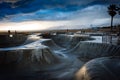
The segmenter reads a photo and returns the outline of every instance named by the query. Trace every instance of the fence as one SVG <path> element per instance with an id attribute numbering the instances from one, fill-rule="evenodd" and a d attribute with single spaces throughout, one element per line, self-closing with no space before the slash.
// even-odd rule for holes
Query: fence
<path id="1" fill-rule="evenodd" d="M 102 42 L 105 43 L 109 44 L 120 45 L 120 35 L 107 33 L 103 33 L 102 38 Z"/>

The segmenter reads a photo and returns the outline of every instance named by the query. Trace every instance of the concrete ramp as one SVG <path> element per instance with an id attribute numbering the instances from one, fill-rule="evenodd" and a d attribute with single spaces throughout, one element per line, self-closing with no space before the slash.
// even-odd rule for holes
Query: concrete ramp
<path id="1" fill-rule="evenodd" d="M 119 66 L 120 62 L 120 57 L 104 57 L 100 58 L 94 59 L 88 62 L 77 72 L 75 77 L 76 79 L 74 80 L 120 80 L 120 75 L 119 77 L 120 73 L 120 64 Z"/>
<path id="2" fill-rule="evenodd" d="M 48 46 L 50 49 L 56 51 L 56 50 L 60 50 L 65 49 L 59 46 L 51 39 L 47 39 L 43 41 L 42 40 L 41 44 Z"/>
<path id="3" fill-rule="evenodd" d="M 28 45 L 26 45 L 19 47 L 8 48 L 0 49 L 0 67 L 4 67 L 2 68 L 0 68 L 1 69 L 7 70 L 7 72 L 9 68 L 11 71 L 15 71 L 13 70 L 18 71 L 18 70 L 21 71 L 29 71 L 34 70 L 32 71 L 36 70 L 39 71 L 44 69 L 46 65 L 47 66 L 54 65 L 54 64 L 58 64 L 60 62 L 59 57 L 56 57 L 58 56 L 54 54 L 49 48 L 45 46 L 40 44 L 39 42 L 34 42 L 36 43 L 32 43 Z"/>
<path id="4" fill-rule="evenodd" d="M 52 39 L 55 43 L 61 47 L 68 49 L 70 49 L 76 46 L 80 41 L 88 40 L 92 39 L 90 37 L 86 37 L 82 36 L 83 37 L 79 36 L 69 35 L 65 34 L 67 35 L 63 34 L 65 35 L 61 35 L 53 36 Z"/>
<path id="5" fill-rule="evenodd" d="M 56 51 L 52 51 L 50 47 L 48 46 L 42 45 L 41 43 L 45 41 L 46 43 L 46 41 L 44 38 L 43 40 L 39 40 L 35 42 L 33 42 L 29 44 L 17 47 L 4 48 L 0 48 L 0 80 L 9 80 L 9 78 L 13 80 L 31 80 L 29 79 L 36 80 L 49 80 L 49 77 L 51 80 L 55 78 L 55 77 L 58 78 L 58 77 L 63 78 L 63 77 L 59 76 L 65 72 L 60 70 L 63 70 L 70 69 L 69 66 L 71 66 L 73 61 L 73 58 L 72 60 L 67 57 L 63 57 L 65 56 L 61 53 L 61 55 L 54 53 Z M 55 44 L 48 40 L 48 42 L 46 44 L 54 46 L 53 48 L 53 50 L 55 46 L 56 47 L 62 49 L 56 45 Z M 69 74 L 70 74 L 74 71 L 70 71 Z M 63 75 L 65 79 L 67 77 Z M 69 78 L 68 76 L 67 78 Z"/>
<path id="6" fill-rule="evenodd" d="M 70 42 L 71 42 L 72 38 L 72 36 L 65 35 L 64 33 L 64 35 L 60 34 L 62 35 L 57 35 L 52 37 L 53 41 L 58 45 L 65 48 L 68 47 Z"/>
<path id="7" fill-rule="evenodd" d="M 108 56 L 120 56 L 120 46 L 108 44 L 96 43 L 83 42 L 79 42 L 81 43 L 78 43 L 76 47 L 75 47 L 71 50 L 64 52 L 68 54 L 68 53 L 77 55 L 80 59 L 84 59 L 89 60 L 96 58 Z"/>

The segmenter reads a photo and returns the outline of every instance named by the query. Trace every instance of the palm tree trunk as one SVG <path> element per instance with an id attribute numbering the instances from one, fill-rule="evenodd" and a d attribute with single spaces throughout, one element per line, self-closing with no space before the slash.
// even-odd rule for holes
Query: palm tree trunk
<path id="1" fill-rule="evenodd" d="M 111 18 L 111 34 L 113 31 L 113 15 Z"/>
<path id="2" fill-rule="evenodd" d="M 113 26 L 113 16 L 111 16 L 111 23 L 110 34 L 110 42 L 112 45 L 112 38 Z"/>

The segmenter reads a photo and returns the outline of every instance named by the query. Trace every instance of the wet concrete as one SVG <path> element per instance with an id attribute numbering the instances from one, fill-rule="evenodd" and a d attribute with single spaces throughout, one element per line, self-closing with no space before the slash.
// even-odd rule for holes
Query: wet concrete
<path id="1" fill-rule="evenodd" d="M 85 64 L 76 74 L 76 80 L 120 80 L 120 57 L 100 57 L 102 58 L 97 58 L 90 61 Z"/>
<path id="2" fill-rule="evenodd" d="M 61 36 L 53 37 L 52 39 L 48 39 L 34 38 L 29 38 L 29 40 L 27 43 L 26 41 L 24 45 L 18 47 L 6 48 L 0 48 L 0 80 L 9 80 L 10 77 L 13 80 L 75 80 L 75 74 L 79 72 L 78 71 L 82 69 L 81 67 L 83 67 L 86 65 L 90 65 L 87 63 L 92 60 L 101 57 L 106 57 L 115 56 L 119 57 L 120 49 L 120 47 L 118 46 L 106 44 L 96 43 L 87 42 L 83 42 L 82 43 L 81 38 L 73 36 L 69 36 L 64 40 L 65 36 L 67 36 L 68 35 L 59 35 Z M 84 79 L 79 79 L 82 80 L 91 80 L 86 78 Z M 77 76 L 85 76 L 81 74 Z M 88 39 L 89 38 L 85 39 L 88 40 Z M 98 59 L 96 62 L 98 61 L 99 63 Z M 113 66 L 112 65 L 111 70 Z M 59 41 L 60 38 L 60 43 Z"/>

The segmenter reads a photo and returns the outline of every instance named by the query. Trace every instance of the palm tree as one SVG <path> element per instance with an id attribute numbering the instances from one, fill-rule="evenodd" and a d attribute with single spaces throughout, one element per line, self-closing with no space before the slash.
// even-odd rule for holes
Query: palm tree
<path id="1" fill-rule="evenodd" d="M 116 5 L 113 4 L 108 7 L 108 12 L 111 17 L 111 30 L 110 28 L 111 35 L 113 31 L 113 18 L 116 14 Z M 111 36 L 110 42 L 112 45 L 112 35 Z"/>
<path id="2" fill-rule="evenodd" d="M 117 14 L 116 11 L 116 5 L 110 5 L 108 8 L 108 12 L 111 17 L 111 31 L 112 33 L 113 25 L 113 17 Z"/>

